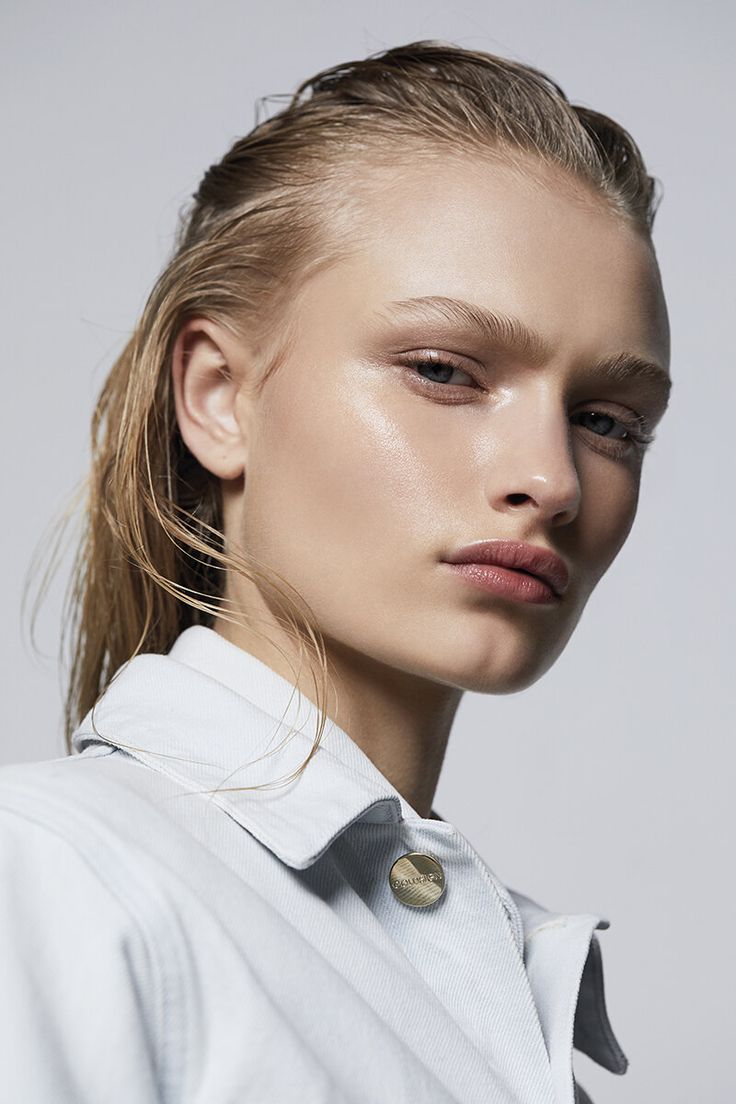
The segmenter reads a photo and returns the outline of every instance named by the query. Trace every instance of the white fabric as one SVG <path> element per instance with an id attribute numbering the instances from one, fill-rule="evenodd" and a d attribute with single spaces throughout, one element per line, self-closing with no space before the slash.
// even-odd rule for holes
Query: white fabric
<path id="1" fill-rule="evenodd" d="M 625 1073 L 627 1061 L 608 1023 L 597 929 L 609 921 L 593 914 L 556 914 L 503 885 L 460 832 L 442 819 L 422 819 L 343 730 L 329 720 L 316 753 L 296 783 L 261 791 L 226 790 L 284 778 L 305 759 L 315 734 L 317 708 L 265 664 L 201 625 L 181 633 L 168 655 L 141 654 L 124 665 L 74 734 L 72 756 L 0 767 L 0 1058 L 4 1099 L 31 1104 L 160 1104 L 386 1104 L 576 1104 L 572 1044 L 614 1073 Z M 443 865 L 447 890 L 431 907 L 411 908 L 395 898 L 387 877 L 395 858 L 409 851 L 429 852 Z"/>

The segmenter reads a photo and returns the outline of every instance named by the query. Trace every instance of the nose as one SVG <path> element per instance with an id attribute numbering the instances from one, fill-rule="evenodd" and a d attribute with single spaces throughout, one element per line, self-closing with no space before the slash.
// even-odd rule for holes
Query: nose
<path id="1" fill-rule="evenodd" d="M 511 403 L 503 412 L 503 427 L 498 423 L 490 471 L 491 484 L 489 488 L 491 503 L 498 512 L 530 511 L 538 522 L 558 526 L 568 524 L 576 517 L 580 507 L 581 487 L 572 446 L 569 418 L 561 403 L 550 394 L 533 404 L 527 399 Z"/>

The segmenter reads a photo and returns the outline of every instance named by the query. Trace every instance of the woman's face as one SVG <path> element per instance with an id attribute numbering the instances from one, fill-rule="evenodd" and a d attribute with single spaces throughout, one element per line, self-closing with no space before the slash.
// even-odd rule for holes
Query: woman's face
<path id="1" fill-rule="evenodd" d="M 596 584 L 620 550 L 636 516 L 643 452 L 621 433 L 641 416 L 652 430 L 667 406 L 667 385 L 637 374 L 614 379 L 596 364 L 625 352 L 668 369 L 670 336 L 658 269 L 652 252 L 627 225 L 535 163 L 536 182 L 498 164 L 467 156 L 378 177 L 368 199 L 361 251 L 311 276 L 292 303 L 296 337 L 291 352 L 258 397 L 239 395 L 238 417 L 247 428 L 242 495 L 228 501 L 228 535 L 295 586 L 314 612 L 329 645 L 434 681 L 480 692 L 510 693 L 530 684 L 548 669 L 561 652 Z M 562 599 L 546 605 L 520 601 L 475 587 L 443 561 L 462 545 L 497 538 L 523 541 L 555 550 L 569 568 L 569 586 Z M 544 342 L 524 347 L 504 332 L 480 328 L 459 305 L 515 318 Z"/>

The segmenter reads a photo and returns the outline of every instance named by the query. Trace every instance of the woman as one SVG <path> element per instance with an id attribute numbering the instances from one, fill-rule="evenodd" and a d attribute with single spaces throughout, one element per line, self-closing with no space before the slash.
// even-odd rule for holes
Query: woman
<path id="1" fill-rule="evenodd" d="M 607 117 L 571 103 L 549 77 L 519 63 L 439 42 L 418 42 L 319 73 L 208 170 L 182 223 L 177 245 L 98 401 L 84 535 L 72 587 L 73 662 L 67 707 L 68 757 L 0 771 L 4 1007 L 0 1047 L 10 1100 L 37 1101 L 400 1101 L 565 1104 L 589 1099 L 573 1077 L 573 1045 L 616 1074 L 628 1065 L 606 1015 L 597 930 L 609 922 L 592 914 L 556 914 L 502 884 L 460 832 L 431 808 L 452 723 L 464 691 L 506 694 L 532 685 L 558 658 L 594 588 L 624 543 L 635 516 L 644 454 L 668 402 L 668 318 L 652 239 L 654 184 L 631 137 Z"/>

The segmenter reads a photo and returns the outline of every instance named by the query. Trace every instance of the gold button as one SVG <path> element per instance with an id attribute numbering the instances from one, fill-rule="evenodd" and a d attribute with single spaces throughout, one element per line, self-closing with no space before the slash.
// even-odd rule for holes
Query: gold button
<path id="1" fill-rule="evenodd" d="M 403 855 L 394 862 L 390 870 L 389 881 L 393 893 L 402 903 L 414 907 L 425 907 L 432 904 L 445 892 L 445 876 L 441 864 L 430 854 L 415 852 L 410 852 Z"/>

